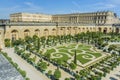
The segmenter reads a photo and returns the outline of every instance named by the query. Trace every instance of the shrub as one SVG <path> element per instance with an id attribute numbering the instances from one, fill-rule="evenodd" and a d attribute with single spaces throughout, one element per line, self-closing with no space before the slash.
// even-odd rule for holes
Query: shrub
<path id="1" fill-rule="evenodd" d="M 59 69 L 56 69 L 54 73 L 54 75 L 55 79 L 59 79 L 61 76 L 61 71 L 60 73 Z"/>
<path id="2" fill-rule="evenodd" d="M 4 41 L 5 47 L 10 47 L 10 43 L 11 45 L 10 40 L 11 39 L 5 39 Z"/>

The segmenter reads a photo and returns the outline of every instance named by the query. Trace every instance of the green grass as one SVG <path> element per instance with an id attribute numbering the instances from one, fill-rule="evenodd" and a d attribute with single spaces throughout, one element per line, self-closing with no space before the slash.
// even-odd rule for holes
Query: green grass
<path id="1" fill-rule="evenodd" d="M 95 52 L 91 50 L 90 51 L 91 46 L 83 44 L 79 44 L 78 47 L 78 48 L 79 49 L 75 49 L 76 46 L 76 44 L 68 44 L 68 46 L 63 46 L 65 45 L 61 46 L 55 48 L 58 50 L 58 53 L 56 53 L 56 50 L 52 48 L 53 49 L 49 49 L 44 53 L 47 54 L 55 53 L 52 55 L 57 57 L 57 58 L 52 57 L 51 59 L 55 60 L 55 61 L 59 59 L 63 62 L 67 62 L 70 58 L 67 54 L 70 54 L 72 58 L 74 56 L 75 50 L 76 50 L 77 53 L 81 53 L 81 54 L 77 54 L 77 61 L 78 60 L 82 63 L 80 64 L 84 64 L 90 62 L 92 60 L 92 56 L 88 55 L 91 54 L 94 56 L 96 57 L 94 58 L 97 58 L 103 55 L 100 53 Z M 82 53 L 83 51 L 81 50 L 87 51 L 85 53 L 87 54 L 82 54 Z M 82 56 L 87 56 L 85 57 L 89 59 L 87 59 L 83 58 Z M 69 50 L 71 49 L 72 49 L 70 53 Z M 62 57 L 60 57 L 58 56 L 62 55 Z"/>
<path id="2" fill-rule="evenodd" d="M 78 49 L 87 49 L 91 48 L 91 46 L 85 45 L 80 44 L 78 47 Z"/>
<path id="3" fill-rule="evenodd" d="M 56 49 L 49 49 L 44 53 L 46 54 L 50 54 L 57 51 L 54 50 Z"/>
<path id="4" fill-rule="evenodd" d="M 80 54 L 78 55 L 77 56 L 77 60 L 78 60 L 83 64 L 87 63 L 88 62 L 92 60 L 88 59 L 84 59 L 82 56 L 86 54 Z"/>
<path id="5" fill-rule="evenodd" d="M 71 53 L 67 50 L 69 49 L 59 49 L 59 52 L 63 52 L 67 54 L 70 54 L 72 57 L 73 53 Z"/>
<path id="6" fill-rule="evenodd" d="M 68 49 L 75 48 L 76 44 L 71 44 L 67 46 Z"/>
<path id="7" fill-rule="evenodd" d="M 89 54 L 91 54 L 95 56 L 97 58 L 101 56 L 103 55 L 100 53 L 92 53 L 94 52 L 90 53 L 89 51 Z"/>
<path id="8" fill-rule="evenodd" d="M 76 50 L 77 53 L 82 53 L 82 51 L 77 49 L 78 50 L 74 49 L 72 49 L 71 52 L 75 53 L 75 50 Z"/>
<path id="9" fill-rule="evenodd" d="M 86 48 L 82 49 L 82 50 L 90 52 L 91 50 L 87 48 Z"/>
<path id="10" fill-rule="evenodd" d="M 66 54 L 62 53 L 56 53 L 52 55 L 58 57 L 56 55 L 58 54 L 63 56 L 59 58 L 51 58 L 57 60 L 58 59 L 62 60 L 64 62 L 65 61 L 66 62 L 69 58 Z"/>
<path id="11" fill-rule="evenodd" d="M 55 48 L 60 49 L 62 49 L 60 48 L 67 49 L 67 47 L 65 46 L 60 46 Z"/>

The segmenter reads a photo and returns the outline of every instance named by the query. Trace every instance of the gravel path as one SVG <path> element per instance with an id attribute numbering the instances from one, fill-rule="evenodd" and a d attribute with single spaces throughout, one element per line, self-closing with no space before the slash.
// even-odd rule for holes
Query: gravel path
<path id="1" fill-rule="evenodd" d="M 2 50 L 5 52 L 7 52 L 9 57 L 11 57 L 14 62 L 18 64 L 18 65 L 21 69 L 26 71 L 27 75 L 28 78 L 29 76 L 30 80 L 51 80 L 49 79 L 43 74 L 38 71 L 31 65 L 21 58 L 21 57 L 14 53 L 14 49 L 12 48 L 6 48 Z"/>

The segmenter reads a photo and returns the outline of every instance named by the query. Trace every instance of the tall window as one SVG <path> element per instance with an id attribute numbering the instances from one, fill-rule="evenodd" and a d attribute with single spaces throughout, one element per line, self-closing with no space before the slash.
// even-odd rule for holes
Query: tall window
<path id="1" fill-rule="evenodd" d="M 52 35 L 54 35 L 55 37 L 56 33 L 56 29 L 52 29 Z"/>
<path id="2" fill-rule="evenodd" d="M 15 41 L 16 39 L 16 34 L 12 34 L 12 41 Z"/>
<path id="3" fill-rule="evenodd" d="M 41 30 L 37 29 L 35 31 L 35 35 L 39 37 L 40 31 Z"/>
<path id="4" fill-rule="evenodd" d="M 49 33 L 48 29 L 45 29 L 44 31 L 44 35 L 46 38 L 49 34 Z"/>
<path id="5" fill-rule="evenodd" d="M 11 40 L 13 41 L 17 40 L 18 36 L 18 31 L 17 30 L 13 30 L 11 33 Z"/>
<path id="6" fill-rule="evenodd" d="M 29 36 L 30 36 L 30 31 L 29 30 L 25 30 L 24 33 L 24 37 Z"/>

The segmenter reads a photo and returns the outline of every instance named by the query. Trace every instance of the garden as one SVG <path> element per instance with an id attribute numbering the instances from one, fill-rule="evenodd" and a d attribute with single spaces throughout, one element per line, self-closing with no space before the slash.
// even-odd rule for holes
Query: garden
<path id="1" fill-rule="evenodd" d="M 119 35 L 114 33 L 110 33 L 106 34 L 98 32 L 86 32 L 88 33 L 83 33 L 74 35 L 70 35 L 54 36 L 42 37 L 40 38 L 35 35 L 32 37 L 28 36 L 23 39 L 16 40 L 11 43 L 9 39 L 5 39 L 5 46 L 8 47 L 14 47 L 15 51 L 15 53 L 22 57 L 25 60 L 32 65 L 38 70 L 44 74 L 49 78 L 52 80 L 60 79 L 61 80 L 65 79 L 66 80 L 92 80 L 101 80 L 101 77 L 103 77 L 107 75 L 105 74 L 110 72 L 110 70 L 111 70 L 120 64 L 120 56 L 117 54 L 110 54 L 109 51 L 111 51 L 117 48 L 113 45 L 108 47 L 109 52 L 103 49 L 107 46 L 108 46 L 109 42 L 115 42 L 117 36 L 118 43 L 120 37 Z M 119 49 L 116 51 L 120 54 Z"/>
<path id="2" fill-rule="evenodd" d="M 86 44 L 76 43 L 78 44 L 74 43 L 69 43 L 71 44 L 66 44 L 57 46 L 42 50 L 40 51 L 43 51 L 43 55 L 49 57 L 47 56 L 48 54 L 50 58 L 55 61 L 60 60 L 63 62 L 65 62 L 70 63 L 74 61 L 74 58 L 76 52 L 77 65 L 83 66 L 85 64 L 96 59 L 104 55 L 102 54 L 101 53 L 96 50 L 98 49 L 94 50 L 96 49 L 92 46 Z"/>

